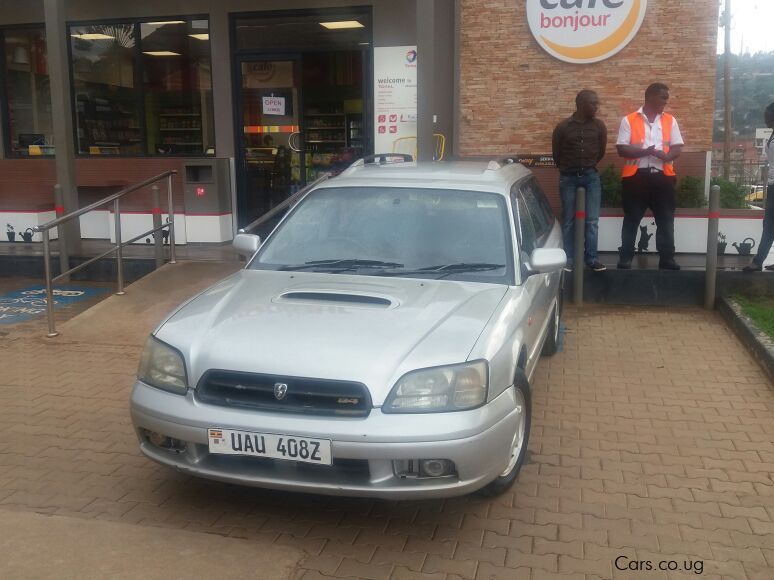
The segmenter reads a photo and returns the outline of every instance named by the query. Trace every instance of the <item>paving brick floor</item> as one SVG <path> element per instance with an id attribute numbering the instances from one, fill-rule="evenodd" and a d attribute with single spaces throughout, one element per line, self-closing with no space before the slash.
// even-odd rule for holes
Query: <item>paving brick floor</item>
<path id="1" fill-rule="evenodd" d="M 140 455 L 130 424 L 127 401 L 142 341 L 115 345 L 60 339 L 50 341 L 32 332 L 0 337 L 0 511 L 12 509 L 267 540 L 301 548 L 308 553 L 295 574 L 300 580 L 330 577 L 460 579 L 688 578 L 697 572 L 620 571 L 614 566 L 647 561 L 656 569 L 662 560 L 702 567 L 702 578 L 774 579 L 774 388 L 718 316 L 698 309 L 587 308 L 567 311 L 564 352 L 541 362 L 534 381 L 534 420 L 528 462 L 511 491 L 493 500 L 473 496 L 450 500 L 398 502 L 322 497 L 265 491 L 191 479 L 151 463 Z"/>

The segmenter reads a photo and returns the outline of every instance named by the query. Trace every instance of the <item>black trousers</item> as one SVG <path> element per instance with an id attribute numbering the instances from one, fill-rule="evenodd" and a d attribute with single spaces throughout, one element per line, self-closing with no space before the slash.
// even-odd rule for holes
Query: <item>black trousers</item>
<path id="1" fill-rule="evenodd" d="M 639 170 L 634 176 L 622 179 L 622 202 L 624 213 L 624 219 L 622 227 L 620 257 L 620 261 L 631 261 L 635 252 L 635 242 L 640 223 L 648 207 L 653 213 L 657 227 L 656 238 L 656 246 L 662 260 L 672 259 L 675 253 L 674 240 L 674 217 L 676 202 L 675 183 L 676 179 L 659 172 L 651 173 L 647 170 Z"/>

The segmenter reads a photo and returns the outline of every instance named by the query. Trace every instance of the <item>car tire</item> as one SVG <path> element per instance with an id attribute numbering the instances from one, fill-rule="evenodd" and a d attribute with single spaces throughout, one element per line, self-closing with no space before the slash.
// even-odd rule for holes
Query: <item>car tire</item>
<path id="1" fill-rule="evenodd" d="M 560 326 L 562 307 L 561 295 L 558 295 L 557 301 L 551 314 L 551 319 L 547 330 L 548 334 L 542 349 L 541 354 L 545 356 L 551 356 L 557 353 L 559 348 L 560 330 Z"/>
<path id="2" fill-rule="evenodd" d="M 508 466 L 505 471 L 494 480 L 480 490 L 480 494 L 489 497 L 500 495 L 509 489 L 517 478 L 526 456 L 531 426 L 531 397 L 529 383 L 523 371 L 519 369 L 516 374 L 514 386 L 516 393 L 516 406 L 520 405 L 524 408 L 523 419 L 515 434 Z"/>

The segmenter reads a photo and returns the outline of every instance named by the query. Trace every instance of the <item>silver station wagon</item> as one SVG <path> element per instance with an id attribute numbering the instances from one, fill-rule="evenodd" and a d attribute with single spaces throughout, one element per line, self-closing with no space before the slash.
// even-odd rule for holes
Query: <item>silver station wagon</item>
<path id="1" fill-rule="evenodd" d="M 424 164 L 391 163 L 383 156 L 359 161 L 339 176 L 323 182 L 302 195 L 264 242 L 250 234 L 237 234 L 233 244 L 250 258 L 246 267 L 193 298 L 168 317 L 148 338 L 131 398 L 131 414 L 143 453 L 151 459 L 191 475 L 240 484 L 313 493 L 402 499 L 452 496 L 477 491 L 495 495 L 510 487 L 524 462 L 531 423 L 530 379 L 542 354 L 554 354 L 559 336 L 562 270 L 566 262 L 559 227 L 543 194 L 529 170 L 510 160 Z"/>

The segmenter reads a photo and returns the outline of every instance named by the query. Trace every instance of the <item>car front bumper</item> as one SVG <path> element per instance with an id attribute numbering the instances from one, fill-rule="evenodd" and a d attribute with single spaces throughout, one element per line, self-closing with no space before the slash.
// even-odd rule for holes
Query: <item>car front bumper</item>
<path id="1" fill-rule="evenodd" d="M 444 497 L 466 494 L 482 487 L 497 477 L 507 466 L 514 434 L 521 420 L 511 388 L 480 408 L 462 412 L 427 414 L 385 414 L 374 408 L 368 417 L 358 419 L 270 413 L 206 405 L 196 400 L 190 390 L 186 396 L 174 395 L 137 381 L 131 396 L 131 413 L 143 453 L 151 459 L 190 475 L 244 485 L 321 494 L 402 499 Z M 208 428 L 218 428 L 331 440 L 333 466 L 311 465 L 292 461 L 211 454 L 208 447 Z M 444 458 L 454 462 L 456 474 L 437 478 L 401 477 L 395 473 L 394 461 Z M 178 452 L 154 445 L 142 434 L 145 429 L 185 442 L 185 450 Z"/>

